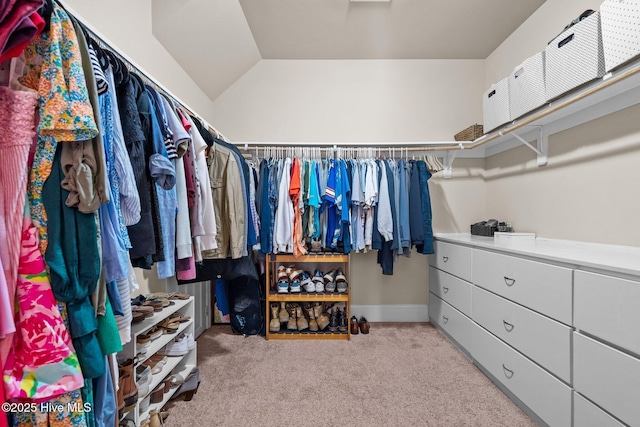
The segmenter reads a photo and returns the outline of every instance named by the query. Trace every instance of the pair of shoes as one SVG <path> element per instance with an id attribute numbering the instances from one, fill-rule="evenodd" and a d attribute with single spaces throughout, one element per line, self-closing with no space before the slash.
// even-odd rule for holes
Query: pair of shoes
<path id="1" fill-rule="evenodd" d="M 313 303 L 313 313 L 315 318 L 318 325 L 319 330 L 322 331 L 330 324 L 330 316 L 325 312 L 323 303 L 319 302 L 315 302 L 317 303 Z"/>
<path id="2" fill-rule="evenodd" d="M 198 367 L 194 367 L 187 377 L 184 382 L 176 392 L 172 398 L 172 400 L 177 398 L 179 396 L 184 394 L 184 400 L 188 401 L 192 400 L 194 394 L 196 394 L 200 384 L 201 380 L 200 373 Z"/>
<path id="3" fill-rule="evenodd" d="M 157 403 L 162 402 L 162 401 L 164 397 L 164 387 L 165 389 L 164 383 L 160 383 L 152 392 L 150 395 L 150 403 L 154 403 L 153 404 Z"/>
<path id="4" fill-rule="evenodd" d="M 150 412 L 149 417 L 149 423 L 148 427 L 160 427 L 164 426 L 164 424 L 163 420 L 160 415 L 160 412 L 156 409 L 155 409 Z"/>
<path id="5" fill-rule="evenodd" d="M 311 246 L 310 252 L 317 253 L 322 251 L 322 242 L 320 239 L 316 239 L 312 238 L 310 242 L 310 246 Z"/>
<path id="6" fill-rule="evenodd" d="M 162 371 L 168 360 L 166 356 L 156 353 L 148 359 L 143 362 L 142 365 L 147 366 L 151 369 L 151 373 L 154 374 L 160 373 Z"/>
<path id="7" fill-rule="evenodd" d="M 324 280 L 324 276 L 323 272 L 318 269 L 316 269 L 313 276 L 312 280 L 315 285 L 315 292 L 317 293 L 324 292 L 325 290 Z"/>
<path id="8" fill-rule="evenodd" d="M 277 270 L 276 274 L 277 286 L 277 293 L 299 293 L 301 289 L 300 279 L 303 272 L 303 269 L 296 269 L 295 266 L 291 266 L 287 267 L 280 265 Z"/>
<path id="9" fill-rule="evenodd" d="M 309 328 L 309 323 L 305 316 L 301 306 L 297 303 L 290 303 L 286 305 L 286 307 L 289 314 L 289 319 L 287 323 L 287 330 L 296 330 L 301 331 L 305 330 Z"/>
<path id="10" fill-rule="evenodd" d="M 308 322 L 308 327 L 311 332 L 317 332 L 319 329 L 319 327 L 315 314 L 314 306 L 310 303 L 304 303 L 303 307 L 305 312 L 307 313 L 309 319 Z"/>
<path id="11" fill-rule="evenodd" d="M 358 324 L 360 331 L 363 334 L 368 334 L 370 329 L 370 326 L 367 320 L 364 316 L 361 316 L 359 321 Z"/>
<path id="12" fill-rule="evenodd" d="M 281 323 L 279 315 L 279 307 L 278 303 L 271 303 L 270 307 L 271 311 L 271 319 L 269 323 L 269 331 L 273 333 L 278 332 L 280 331 Z"/>
<path id="13" fill-rule="evenodd" d="M 136 369 L 136 380 L 138 392 L 138 396 L 145 396 L 149 394 L 149 388 L 153 379 L 152 374 L 151 368 L 141 363 Z"/>
<path id="14" fill-rule="evenodd" d="M 123 407 L 123 412 L 130 412 L 135 406 L 138 399 L 138 391 L 135 380 L 134 371 L 134 359 L 129 359 L 118 366 L 119 370 L 119 387 L 122 391 L 122 397 L 123 403 L 121 403 Z"/>
<path id="15" fill-rule="evenodd" d="M 340 307 L 334 307 L 332 311 L 330 316 L 329 331 L 332 332 L 346 332 L 348 327 L 347 324 L 347 317 L 346 308 L 343 310 L 340 309 Z"/>
<path id="16" fill-rule="evenodd" d="M 300 276 L 300 283 L 303 288 L 306 292 L 312 293 L 316 291 L 316 285 L 312 280 L 310 273 L 306 271 L 303 271 Z"/>
<path id="17" fill-rule="evenodd" d="M 359 333 L 358 320 L 356 316 L 352 316 L 350 320 L 350 331 L 351 335 L 355 335 Z"/>
<path id="18" fill-rule="evenodd" d="M 158 354 L 169 356 L 182 356 L 186 355 L 189 351 L 195 347 L 195 342 L 193 338 L 193 334 L 186 334 L 182 333 L 178 337 L 171 341 L 158 351 Z"/>
<path id="19" fill-rule="evenodd" d="M 348 284 L 346 280 L 346 277 L 343 272 L 341 268 L 337 268 L 335 277 L 336 285 L 336 289 L 338 293 L 345 293 L 347 292 Z"/>

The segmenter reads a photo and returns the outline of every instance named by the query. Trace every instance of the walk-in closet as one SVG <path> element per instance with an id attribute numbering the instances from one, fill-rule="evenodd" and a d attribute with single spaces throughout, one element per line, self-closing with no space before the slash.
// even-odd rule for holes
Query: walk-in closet
<path id="1" fill-rule="evenodd" d="M 640 221 L 640 0 L 500 0 L 433 3 L 421 0 L 150 0 L 97 2 L 76 0 L 0 0 L 0 368 L 2 372 L 0 427 L 328 426 L 640 427 Z"/>

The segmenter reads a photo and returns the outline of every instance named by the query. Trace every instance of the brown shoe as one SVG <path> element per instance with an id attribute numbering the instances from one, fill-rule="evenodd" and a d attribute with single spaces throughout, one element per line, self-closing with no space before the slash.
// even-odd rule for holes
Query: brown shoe
<path id="1" fill-rule="evenodd" d="M 290 330 L 297 330 L 296 313 L 295 306 L 292 302 L 292 304 L 287 304 L 287 309 L 289 313 L 289 319 L 287 323 L 287 329 Z"/>
<path id="2" fill-rule="evenodd" d="M 309 330 L 313 332 L 317 332 L 319 328 L 319 326 L 315 317 L 314 313 L 314 309 L 312 305 L 307 303 L 305 306 L 305 310 L 308 314 L 309 320 Z"/>
<path id="3" fill-rule="evenodd" d="M 122 393 L 125 404 L 124 412 L 128 412 L 135 407 L 138 397 L 138 393 L 135 381 L 134 368 L 134 359 L 129 359 L 121 365 L 119 365 L 119 384 L 122 389 Z"/>
<path id="4" fill-rule="evenodd" d="M 277 303 L 272 303 L 270 307 L 271 309 L 271 319 L 269 325 L 269 330 L 271 333 L 275 333 L 280 331 L 280 325 L 281 325 L 278 312 L 279 308 Z"/>
<path id="5" fill-rule="evenodd" d="M 305 330 L 309 328 L 309 322 L 308 322 L 300 305 L 297 305 L 296 309 L 297 323 L 297 331 L 301 331 Z"/>
<path id="6" fill-rule="evenodd" d="M 359 321 L 359 328 L 361 333 L 364 334 L 368 334 L 370 329 L 369 323 L 368 323 L 367 319 L 363 316 L 362 316 Z"/>
<path id="7" fill-rule="evenodd" d="M 314 304 L 314 316 L 317 322 L 319 330 L 323 330 L 329 325 L 330 321 L 329 315 L 326 313 L 324 311 L 323 303 L 319 302 Z"/>
<path id="8" fill-rule="evenodd" d="M 354 316 L 352 316 L 350 320 L 350 332 L 353 336 L 354 335 L 359 333 L 358 319 Z"/>

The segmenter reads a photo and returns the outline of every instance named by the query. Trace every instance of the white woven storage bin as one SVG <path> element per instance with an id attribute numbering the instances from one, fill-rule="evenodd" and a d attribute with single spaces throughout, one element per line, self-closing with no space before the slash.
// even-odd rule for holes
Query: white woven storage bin
<path id="1" fill-rule="evenodd" d="M 640 54 L 640 0 L 605 0 L 600 6 L 602 38 L 603 42 L 604 57 L 606 70 L 609 71 L 618 66 L 632 59 Z"/>
<path id="2" fill-rule="evenodd" d="M 604 75 L 605 71 L 603 50 L 600 26 L 600 12 L 596 12 L 563 32 L 548 45 L 545 51 L 545 62 L 546 96 L 547 100 L 551 100 L 581 85 Z"/>
<path id="3" fill-rule="evenodd" d="M 511 117 L 509 103 L 509 90 L 508 77 L 492 85 L 490 89 L 483 95 L 483 123 L 484 131 L 488 132 L 511 120 Z"/>
<path id="4" fill-rule="evenodd" d="M 546 102 L 545 81 L 545 52 L 539 52 L 539 53 L 525 60 L 522 64 L 515 68 L 509 77 L 509 89 L 511 117 L 515 119 L 541 106 Z"/>

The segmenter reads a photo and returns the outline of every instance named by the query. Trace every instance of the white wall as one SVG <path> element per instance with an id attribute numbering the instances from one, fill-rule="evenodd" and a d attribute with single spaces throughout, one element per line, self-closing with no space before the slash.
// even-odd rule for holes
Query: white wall
<path id="1" fill-rule="evenodd" d="M 637 188 L 640 181 L 640 106 L 635 106 L 551 136 L 549 140 L 550 153 L 548 166 L 537 168 L 534 157 L 528 148 L 522 147 L 499 154 L 486 160 L 486 199 L 488 216 L 510 220 L 518 231 L 532 231 L 544 237 L 636 246 L 640 245 L 640 223 L 638 219 L 640 204 Z M 486 85 L 503 77 L 525 58 L 536 53 L 569 22 L 586 9 L 598 9 L 600 0 L 547 0 L 545 4 L 486 59 Z"/>
<path id="2" fill-rule="evenodd" d="M 100 2 L 81 0 L 63 0 L 64 4 L 69 6 L 76 15 L 108 39 L 111 44 L 130 58 L 152 77 L 193 109 L 196 114 L 215 125 L 211 112 L 213 103 L 202 91 L 169 53 L 152 34 L 152 23 L 151 0 L 138 0 L 134 1 L 116 0 L 111 0 L 107 2 Z"/>
<path id="3" fill-rule="evenodd" d="M 640 115 L 640 104 L 552 136 L 549 140 L 549 164 L 539 169 L 535 164 L 535 158 L 526 146 L 505 152 L 487 159 L 487 184 L 486 191 L 489 216 L 507 219 L 512 222 L 517 231 L 537 232 L 537 236 L 591 242 L 640 246 L 640 233 L 638 185 L 640 181 L 640 125 L 637 119 Z"/>
<path id="4" fill-rule="evenodd" d="M 300 60 L 263 60 L 257 64 L 214 101 L 215 122 L 232 141 L 282 141 L 301 142 L 324 141 L 366 141 L 370 142 L 405 141 L 452 140 L 455 133 L 481 120 L 481 88 L 483 81 L 483 60 Z"/>
<path id="5" fill-rule="evenodd" d="M 286 61 L 262 60 L 214 101 L 215 121 L 233 141 L 279 141 L 300 142 L 327 141 L 352 142 L 389 142 L 443 140 L 451 141 L 455 133 L 481 120 L 480 92 L 483 81 L 483 60 L 398 61 L 366 60 Z M 352 302 L 356 310 L 365 309 L 364 313 L 373 313 L 368 307 L 380 305 L 403 307 L 427 304 L 427 257 L 416 253 L 410 259 L 402 258 L 396 263 L 393 276 L 383 276 L 376 262 L 376 251 L 366 254 L 352 254 L 351 270 Z M 454 180 L 444 180 L 437 173 L 430 182 L 435 232 L 459 232 L 468 230 L 469 224 L 485 217 L 485 185 L 483 177 L 484 159 L 460 159 L 455 161 Z"/>

